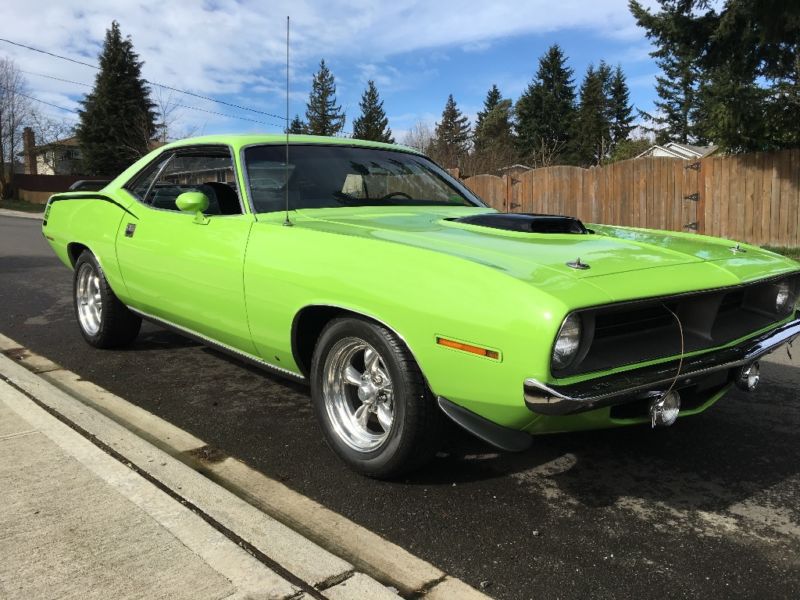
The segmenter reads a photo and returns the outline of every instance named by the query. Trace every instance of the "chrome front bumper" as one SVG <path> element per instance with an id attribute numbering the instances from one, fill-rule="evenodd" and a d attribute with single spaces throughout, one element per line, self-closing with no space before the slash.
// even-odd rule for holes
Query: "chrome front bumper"
<path id="1" fill-rule="evenodd" d="M 753 362 L 800 335 L 800 319 L 796 319 L 775 329 L 730 347 L 697 356 L 684 358 L 682 364 L 677 360 L 596 378 L 569 385 L 548 385 L 532 378 L 526 379 L 524 383 L 524 399 L 528 408 L 538 414 L 554 416 L 573 414 L 635 400 L 648 392 L 667 389 L 674 381 L 676 386 L 689 385 L 707 375 L 718 371 L 740 367 Z"/>

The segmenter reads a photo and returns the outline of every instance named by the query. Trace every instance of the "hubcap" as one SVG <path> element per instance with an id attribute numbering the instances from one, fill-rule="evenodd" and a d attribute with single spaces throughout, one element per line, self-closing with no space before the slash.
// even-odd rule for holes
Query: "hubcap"
<path id="1" fill-rule="evenodd" d="M 82 329 L 89 335 L 95 335 L 99 331 L 102 317 L 102 301 L 98 276 L 91 265 L 85 263 L 80 266 L 77 277 L 76 297 L 78 317 Z"/>
<path id="2" fill-rule="evenodd" d="M 328 416 L 335 432 L 351 448 L 360 452 L 368 452 L 376 449 L 387 439 L 394 421 L 394 408 L 392 382 L 383 359 L 373 347 L 361 339 L 352 337 L 339 340 L 331 349 L 324 364 L 323 396 Z"/>

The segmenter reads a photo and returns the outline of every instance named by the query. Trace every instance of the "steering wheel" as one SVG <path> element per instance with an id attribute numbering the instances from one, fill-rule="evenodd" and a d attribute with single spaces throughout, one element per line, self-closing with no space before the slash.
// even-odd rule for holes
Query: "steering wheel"
<path id="1" fill-rule="evenodd" d="M 393 197 L 403 197 L 408 200 L 413 200 L 412 196 L 404 192 L 400 191 L 396 191 L 387 194 L 381 197 L 378 201 L 384 201 L 389 199 Z"/>

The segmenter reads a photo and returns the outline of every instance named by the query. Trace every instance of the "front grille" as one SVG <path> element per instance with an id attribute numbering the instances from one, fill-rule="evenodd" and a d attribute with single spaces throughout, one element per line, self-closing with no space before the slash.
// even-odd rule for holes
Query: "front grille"
<path id="1" fill-rule="evenodd" d="M 595 372 L 677 355 L 681 352 L 695 352 L 722 346 L 779 322 L 790 315 L 795 302 L 782 312 L 776 310 L 775 302 L 778 286 L 784 283 L 789 285 L 792 297 L 796 299 L 800 290 L 800 273 L 787 277 L 731 288 L 637 301 L 575 311 L 581 318 L 584 335 L 576 360 L 564 369 L 552 371 L 555 378 Z"/>

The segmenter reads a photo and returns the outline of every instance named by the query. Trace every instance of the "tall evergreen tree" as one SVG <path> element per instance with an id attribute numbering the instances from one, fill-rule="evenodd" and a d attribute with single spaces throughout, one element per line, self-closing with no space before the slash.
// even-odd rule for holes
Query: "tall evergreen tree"
<path id="1" fill-rule="evenodd" d="M 308 134 L 308 128 L 305 122 L 300 119 L 299 115 L 295 115 L 295 116 L 290 123 L 288 129 L 288 133 L 293 134 Z"/>
<path id="2" fill-rule="evenodd" d="M 394 143 L 391 130 L 388 126 L 388 119 L 383 108 L 383 102 L 380 98 L 377 89 L 373 80 L 369 80 L 367 88 L 363 93 L 360 103 L 361 114 L 353 123 L 353 138 L 390 143 Z"/>
<path id="3" fill-rule="evenodd" d="M 604 161 L 611 149 L 611 123 L 609 119 L 608 93 L 610 69 L 603 62 L 596 70 L 593 65 L 589 65 L 580 89 L 580 98 L 575 121 L 575 148 L 577 161 L 583 166 L 598 165 Z"/>
<path id="4" fill-rule="evenodd" d="M 345 123 L 345 115 L 340 106 L 336 104 L 336 87 L 334 77 L 323 59 L 320 63 L 319 71 L 314 75 L 306 111 L 307 130 L 311 135 L 333 136 L 341 132 Z"/>
<path id="5" fill-rule="evenodd" d="M 557 44 L 550 47 L 540 59 L 536 76 L 518 100 L 515 108 L 518 145 L 520 157 L 536 166 L 548 165 L 566 159 L 571 140 L 572 127 L 575 111 L 575 89 L 572 77 L 574 71 L 566 65 L 566 56 Z"/>
<path id="6" fill-rule="evenodd" d="M 608 98 L 608 108 L 611 131 L 611 140 L 613 148 L 627 140 L 633 128 L 633 109 L 630 103 L 630 95 L 625 76 L 619 64 L 611 76 L 609 83 Z"/>
<path id="7" fill-rule="evenodd" d="M 783 0 L 726 0 L 717 4 L 704 0 L 659 0 L 659 9 L 653 12 L 643 8 L 636 0 L 631 0 L 630 8 L 638 23 L 658 48 L 653 54 L 664 72 L 657 84 L 659 114 L 653 121 L 667 129 L 658 141 L 671 140 L 696 142 L 711 141 L 728 151 L 738 152 L 793 147 L 800 143 L 800 123 L 792 111 L 797 109 L 796 95 L 790 92 L 797 79 L 796 61 L 800 48 L 800 3 Z"/>
<path id="8" fill-rule="evenodd" d="M 505 166 L 512 164 L 516 159 L 515 137 L 513 132 L 512 115 L 512 103 L 510 99 L 503 99 L 498 87 L 494 84 L 489 91 L 485 100 L 483 110 L 478 112 L 473 138 L 473 157 L 472 166 L 476 172 L 493 172 Z"/>
<path id="9" fill-rule="evenodd" d="M 431 145 L 431 156 L 446 168 L 459 167 L 469 148 L 470 128 L 468 117 L 462 114 L 455 101 L 452 94 L 450 94 L 443 111 L 441 121 L 436 124 L 435 135 Z"/>
<path id="10" fill-rule="evenodd" d="M 475 131 L 477 131 L 481 126 L 487 114 L 489 114 L 499 104 L 502 99 L 502 95 L 496 84 L 493 84 L 491 89 L 488 91 L 486 99 L 484 101 L 484 105 L 483 110 L 478 111 L 475 126 Z"/>
<path id="11" fill-rule="evenodd" d="M 142 62 L 134 51 L 130 36 L 123 39 L 118 22 L 113 21 L 106 33 L 103 49 L 99 57 L 100 68 L 92 91 L 81 101 L 82 107 L 79 111 L 80 121 L 76 131 L 83 157 L 83 166 L 87 174 L 113 176 L 119 173 L 134 161 L 148 152 L 150 143 L 156 132 L 156 118 L 155 105 L 151 100 L 149 87 L 141 75 Z"/>

